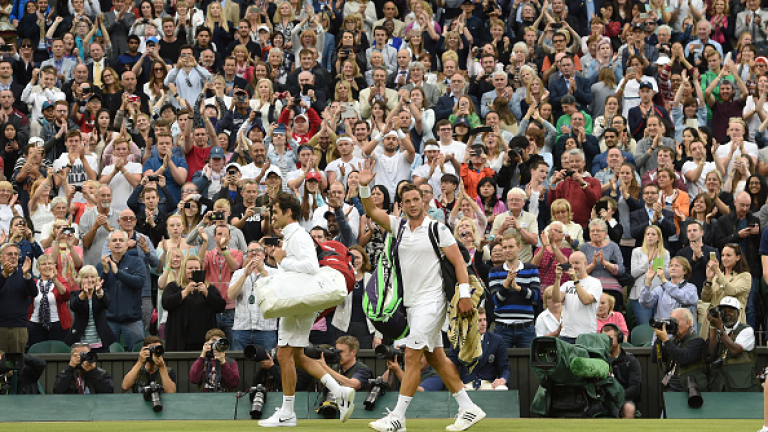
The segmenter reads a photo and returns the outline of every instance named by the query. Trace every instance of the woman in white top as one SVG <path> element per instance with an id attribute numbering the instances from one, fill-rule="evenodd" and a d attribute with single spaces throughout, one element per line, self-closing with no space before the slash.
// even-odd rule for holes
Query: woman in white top
<path id="1" fill-rule="evenodd" d="M 323 52 L 325 37 L 325 32 L 322 26 L 318 23 L 319 15 L 315 15 L 314 18 L 305 17 L 292 29 L 290 37 L 292 45 L 293 53 L 298 57 L 302 48 L 316 48 L 318 55 L 317 62 L 320 63 L 323 56 Z"/>
<path id="2" fill-rule="evenodd" d="M 175 21 L 178 23 L 180 19 L 183 23 L 187 34 L 186 39 L 189 44 L 194 44 L 195 42 L 196 31 L 199 26 L 203 25 L 204 21 L 204 16 L 203 11 L 194 7 L 190 8 L 189 5 L 188 0 L 179 0 L 176 4 L 176 12 Z"/>
<path id="3" fill-rule="evenodd" d="M 139 6 L 139 16 L 135 20 L 130 30 L 130 34 L 138 36 L 142 38 L 142 42 L 148 37 L 156 35 L 161 36 L 157 39 L 162 39 L 162 20 L 156 16 L 154 8 L 150 0 L 142 0 Z M 147 34 L 145 31 L 149 23 L 153 24 L 155 32 L 154 34 Z"/>
<path id="4" fill-rule="evenodd" d="M 367 34 L 372 35 L 373 24 L 377 19 L 377 13 L 374 1 L 364 0 L 352 0 L 344 3 L 343 14 L 345 17 L 356 13 L 363 17 L 363 24 L 364 30 Z"/>
<path id="5" fill-rule="evenodd" d="M 635 313 L 636 325 L 640 325 L 647 324 L 653 316 L 653 310 L 644 308 L 639 301 L 641 291 L 646 282 L 646 275 L 649 266 L 653 265 L 654 259 L 661 258 L 663 263 L 664 274 L 669 278 L 669 266 L 670 256 L 669 252 L 665 249 L 661 229 L 655 225 L 650 225 L 645 229 L 643 245 L 635 248 L 632 252 L 631 265 L 631 275 L 635 279 L 635 283 L 630 292 L 627 308 L 633 308 Z M 653 281 L 651 288 L 661 285 L 661 282 L 657 276 Z"/>
<path id="6" fill-rule="evenodd" d="M 259 79 L 251 101 L 251 108 L 257 112 L 257 117 L 261 117 L 261 124 L 265 126 L 276 122 L 282 110 L 283 106 L 282 101 L 276 97 L 273 87 L 272 81 L 268 79 Z"/>
<path id="7" fill-rule="evenodd" d="M 168 283 L 179 280 L 181 265 L 185 256 L 189 254 L 190 249 L 183 237 L 177 239 L 163 240 L 160 248 L 156 249 L 156 253 L 162 254 L 162 260 L 157 269 L 163 268 L 163 272 L 158 279 L 158 300 L 157 304 L 158 320 L 158 332 L 160 337 L 164 339 L 165 331 L 165 325 L 167 321 L 167 315 L 162 307 L 162 297 L 164 289 Z M 172 222 L 178 226 L 178 233 L 180 233 L 181 221 L 179 216 L 173 216 L 167 220 L 170 235 L 170 226 Z"/>
<path id="8" fill-rule="evenodd" d="M 38 259 L 37 266 L 40 273 L 40 278 L 34 280 L 39 292 L 33 300 L 28 327 L 28 347 L 40 342 L 54 340 L 64 341 L 69 332 L 72 321 L 68 304 L 70 297 L 70 289 L 68 283 L 57 273 L 55 263 L 50 255 L 41 255 Z M 24 264 L 31 266 L 31 261 Z"/>
<path id="9" fill-rule="evenodd" d="M 421 87 L 415 87 L 410 90 L 408 107 L 413 119 L 417 132 L 421 133 L 422 137 L 422 142 L 433 139 L 435 139 L 432 131 L 435 123 L 435 114 L 433 110 L 428 107 L 425 94 Z"/>
<path id="10" fill-rule="evenodd" d="M 556 302 L 552 300 L 552 294 L 553 286 L 549 286 L 544 290 L 543 297 L 543 302 L 546 308 L 536 319 L 535 328 L 537 337 L 547 336 L 558 337 L 561 329 L 562 317 L 561 318 L 562 306 L 562 299 Z"/>
<path id="11" fill-rule="evenodd" d="M 343 113 L 347 115 L 346 111 L 350 111 L 355 116 L 353 120 L 360 120 L 360 109 L 359 102 L 353 97 L 349 82 L 345 81 L 338 81 L 335 88 L 334 97 L 334 101 L 337 101 L 341 103 L 340 107 Z M 352 104 L 350 109 L 346 104 Z"/>
<path id="12" fill-rule="evenodd" d="M 28 203 L 28 208 L 31 220 L 37 231 L 34 235 L 35 241 L 42 242 L 42 231 L 40 228 L 53 222 L 55 218 L 49 202 L 51 190 L 54 187 L 53 172 L 52 168 L 49 168 L 48 177 L 41 177 L 34 182 L 30 191 L 31 197 Z M 66 202 L 64 202 L 64 208 L 66 211 Z"/>

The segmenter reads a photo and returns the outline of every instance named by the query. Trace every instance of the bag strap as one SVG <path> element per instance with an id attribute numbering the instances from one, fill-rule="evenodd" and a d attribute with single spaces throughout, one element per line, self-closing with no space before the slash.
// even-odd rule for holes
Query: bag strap
<path id="1" fill-rule="evenodd" d="M 437 242 L 438 234 L 438 221 L 430 222 L 430 226 L 428 231 L 428 235 L 434 251 L 437 256 L 438 260 L 442 260 L 442 254 Z"/>
<path id="2" fill-rule="evenodd" d="M 402 279 L 401 268 L 399 260 L 399 246 L 405 229 L 405 225 L 409 222 L 405 217 L 401 221 L 397 231 L 394 244 L 393 243 L 391 251 L 392 253 L 392 261 L 394 265 L 398 286 L 401 287 L 402 285 Z"/>

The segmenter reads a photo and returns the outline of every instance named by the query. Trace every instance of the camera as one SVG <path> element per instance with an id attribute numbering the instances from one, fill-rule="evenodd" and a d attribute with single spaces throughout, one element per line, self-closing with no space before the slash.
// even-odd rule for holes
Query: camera
<path id="1" fill-rule="evenodd" d="M 227 171 L 227 175 L 232 176 L 234 176 L 238 174 L 239 172 L 238 170 L 235 169 Z"/>
<path id="2" fill-rule="evenodd" d="M 380 375 L 373 381 L 370 393 L 369 393 L 364 402 L 364 406 L 366 411 L 372 411 L 375 407 L 377 401 L 379 397 L 383 396 L 386 392 L 390 390 L 390 386 L 386 383 Z"/>
<path id="3" fill-rule="evenodd" d="M 191 280 L 196 283 L 205 283 L 205 281 L 206 275 L 205 270 L 193 270 Z"/>
<path id="4" fill-rule="evenodd" d="M 322 400 L 315 404 L 315 412 L 321 415 L 326 419 L 333 419 L 338 418 L 339 414 L 339 410 L 338 405 L 336 401 L 335 395 L 326 388 L 324 393 L 321 395 L 323 396 Z"/>
<path id="5" fill-rule="evenodd" d="M 190 202 L 186 202 L 183 204 L 183 208 L 186 209 L 191 209 L 192 207 Z"/>
<path id="6" fill-rule="evenodd" d="M 160 395 L 164 390 L 162 385 L 154 383 L 150 383 L 149 385 L 139 388 L 139 392 L 143 394 L 144 400 L 148 402 L 152 401 L 152 407 L 154 412 L 159 412 L 163 410 L 163 405 L 161 400 Z"/>
<path id="7" fill-rule="evenodd" d="M 84 362 L 88 362 L 92 364 L 96 362 L 98 359 L 97 353 L 90 351 L 86 352 L 82 352 L 79 354 L 80 356 L 81 365 Z"/>
<path id="8" fill-rule="evenodd" d="M 279 93 L 275 93 L 275 97 L 278 99 L 285 99 L 287 96 L 287 92 L 281 92 Z"/>
<path id="9" fill-rule="evenodd" d="M 352 54 L 352 50 L 350 49 L 344 48 L 339 51 L 340 54 L 346 57 Z"/>
<path id="10" fill-rule="evenodd" d="M 252 419 L 260 419 L 262 415 L 267 396 L 267 391 L 264 385 L 258 383 L 258 385 L 249 389 L 248 392 L 250 396 L 252 404 L 251 408 L 250 413 Z"/>
<path id="11" fill-rule="evenodd" d="M 340 359 L 340 352 L 337 348 L 333 347 L 324 348 L 320 346 L 312 345 L 314 346 L 309 346 L 304 349 L 304 354 L 308 357 L 314 359 L 320 359 L 321 354 L 327 363 L 339 363 Z"/>
<path id="12" fill-rule="evenodd" d="M 65 234 L 70 234 L 70 235 L 74 234 L 75 231 L 73 227 L 66 227 L 62 229 L 62 233 Z"/>
<path id="13" fill-rule="evenodd" d="M 510 148 L 508 151 L 508 158 L 510 161 L 515 159 L 522 156 L 521 155 L 520 150 L 516 148 Z"/>
<path id="14" fill-rule="evenodd" d="M 654 318 L 649 322 L 650 326 L 657 329 L 661 330 L 666 324 L 666 329 L 667 333 L 672 334 L 676 334 L 677 332 L 678 323 L 677 319 L 673 318 L 665 319 L 658 319 Z"/>
<path id="15" fill-rule="evenodd" d="M 715 318 L 722 319 L 723 315 L 723 311 L 721 307 L 717 306 L 709 310 L 709 315 L 711 318 Z"/>
<path id="16" fill-rule="evenodd" d="M 566 176 L 564 177 L 572 177 L 575 172 L 576 171 L 572 170 L 568 169 L 570 170 L 566 170 L 564 175 Z"/>
<path id="17" fill-rule="evenodd" d="M 161 345 L 153 345 L 148 348 L 150 354 L 146 361 L 150 361 L 153 357 L 161 357 L 164 353 L 164 347 Z"/>
<path id="18" fill-rule="evenodd" d="M 563 272 L 565 272 L 571 269 L 572 265 L 569 263 L 562 263 L 564 264 L 559 264 L 560 267 Z"/>
<path id="19" fill-rule="evenodd" d="M 217 340 L 210 343 L 211 350 L 206 353 L 206 357 L 210 359 L 214 358 L 214 352 L 225 352 L 230 347 L 230 343 L 229 339 L 225 338 L 221 338 Z"/>
<path id="20" fill-rule="evenodd" d="M 562 28 L 562 23 L 552 23 L 551 26 L 552 29 L 557 30 L 561 28 Z"/>
<path id="21" fill-rule="evenodd" d="M 258 345 L 248 344 L 243 350 L 243 354 L 246 359 L 251 361 L 260 362 L 266 360 L 271 356 L 274 362 L 277 358 L 276 353 L 276 347 L 268 351 L 262 346 Z"/>
<path id="22" fill-rule="evenodd" d="M 279 247 L 280 245 L 280 238 L 276 237 L 266 237 L 264 238 L 265 244 L 265 246 L 270 246 Z"/>
<path id="23" fill-rule="evenodd" d="M 404 357 L 404 350 L 396 347 L 391 347 L 384 344 L 379 344 L 375 349 L 375 354 L 377 358 L 384 360 L 394 361 L 396 356 L 401 362 Z"/>
<path id="24" fill-rule="evenodd" d="M 293 99 L 293 103 L 294 105 L 298 105 L 300 104 L 302 100 L 301 96 L 295 96 Z"/>
<path id="25" fill-rule="evenodd" d="M 224 212 L 212 212 L 210 219 L 211 221 L 215 221 L 224 220 L 225 216 L 224 217 Z"/>
<path id="26" fill-rule="evenodd" d="M 558 357 L 557 341 L 553 338 L 536 338 L 531 345 L 531 367 L 538 368 L 547 371 L 554 369 L 557 365 Z"/>
<path id="27" fill-rule="evenodd" d="M 82 186 L 80 185 L 76 185 L 74 186 L 75 192 L 82 192 Z"/>
<path id="28" fill-rule="evenodd" d="M 151 182 L 157 182 L 159 180 L 159 176 L 157 175 L 149 175 L 148 177 L 148 181 Z"/>
<path id="29" fill-rule="evenodd" d="M 137 103 L 140 102 L 140 97 L 136 95 L 128 95 L 127 98 L 128 101 L 133 103 Z"/>

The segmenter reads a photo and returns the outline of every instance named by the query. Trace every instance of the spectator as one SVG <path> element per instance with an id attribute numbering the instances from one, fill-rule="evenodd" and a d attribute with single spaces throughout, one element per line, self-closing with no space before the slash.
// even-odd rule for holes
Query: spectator
<path id="1" fill-rule="evenodd" d="M 669 263 L 668 270 L 650 265 L 646 273 L 644 286 L 641 290 L 639 302 L 641 306 L 654 311 L 654 319 L 668 319 L 674 309 L 683 308 L 688 310 L 694 318 L 692 325 L 696 327 L 696 310 L 699 297 L 696 293 L 695 286 L 687 281 L 691 274 L 691 266 L 683 257 L 674 257 Z M 660 281 L 660 285 L 650 287 L 656 277 Z M 666 278 L 665 272 L 669 272 L 670 280 Z"/>
<path id="2" fill-rule="evenodd" d="M 471 371 L 459 361 L 457 349 L 452 349 L 449 357 L 458 368 L 465 390 L 497 390 L 501 391 L 508 390 L 508 385 L 510 372 L 508 356 L 505 347 L 504 338 L 496 334 L 487 332 L 487 318 L 485 309 L 481 307 L 477 309 L 478 317 L 478 331 L 481 336 L 482 355 Z"/>
<path id="3" fill-rule="evenodd" d="M 639 362 L 633 354 L 625 351 L 621 345 L 625 339 L 620 329 L 614 324 L 609 323 L 602 327 L 601 333 L 608 335 L 611 340 L 611 346 L 609 350 L 611 372 L 616 380 L 623 386 L 625 395 L 624 402 L 621 408 L 621 418 L 635 418 L 636 410 L 636 406 L 640 401 L 641 394 L 642 372 Z"/>
<path id="4" fill-rule="evenodd" d="M 707 342 L 708 359 L 723 359 L 721 366 L 711 369 L 709 377 L 708 391 L 740 392 L 758 390 L 758 384 L 755 371 L 756 354 L 755 349 L 755 337 L 753 328 L 739 321 L 738 317 L 742 306 L 735 297 L 726 296 L 719 302 L 717 314 L 708 314 L 710 330 Z"/>
<path id="5" fill-rule="evenodd" d="M 666 391 L 687 392 L 689 378 L 694 380 L 700 389 L 708 389 L 707 368 L 703 360 L 707 351 L 707 346 L 705 341 L 697 335 L 696 329 L 693 325 L 693 317 L 689 310 L 682 308 L 672 310 L 671 317 L 677 320 L 677 330 L 670 338 L 665 325 L 660 329 L 654 328 L 656 339 L 653 350 L 660 350 L 664 370 L 668 371 L 666 382 L 663 386 Z M 652 362 L 659 362 L 656 356 L 652 356 Z"/>
<path id="6" fill-rule="evenodd" d="M 556 118 L 562 113 L 561 100 L 568 95 L 572 95 L 576 100 L 578 110 L 586 110 L 590 103 L 592 103 L 591 87 L 587 79 L 580 76 L 575 76 L 575 69 L 574 58 L 572 54 L 567 54 L 560 59 L 559 66 L 561 77 L 555 79 L 548 85 L 550 94 L 549 101 L 552 103 Z"/>
<path id="7" fill-rule="evenodd" d="M 530 262 L 533 256 L 533 251 L 532 246 L 538 244 L 538 235 L 539 231 L 538 224 L 536 217 L 532 214 L 523 210 L 527 196 L 524 190 L 520 188 L 513 188 L 507 194 L 507 202 L 509 211 L 495 218 L 493 226 L 491 229 L 491 235 L 502 236 L 508 234 L 514 234 L 520 236 L 521 241 L 518 245 L 520 248 L 519 254 L 521 262 Z"/>
<path id="8" fill-rule="evenodd" d="M 56 264 L 50 255 L 41 255 L 36 262 L 41 277 L 35 280 L 36 286 L 39 292 L 30 305 L 28 330 L 29 338 L 27 344 L 31 346 L 39 342 L 50 340 L 64 341 L 71 326 L 72 321 L 68 304 L 71 288 L 66 280 L 57 272 Z"/>
<path id="9" fill-rule="evenodd" d="M 628 110 L 628 122 L 629 130 L 634 139 L 639 141 L 646 136 L 645 132 L 648 120 L 652 115 L 659 118 L 659 120 L 663 119 L 669 121 L 669 115 L 666 109 L 653 103 L 655 92 L 652 84 L 647 81 L 642 81 L 639 86 L 640 104 Z"/>
<path id="10" fill-rule="evenodd" d="M 595 218 L 589 224 L 590 242 L 585 243 L 580 247 L 580 251 L 586 255 L 589 264 L 586 269 L 586 272 L 599 280 L 604 291 L 616 298 L 617 310 L 622 311 L 624 302 L 622 288 L 617 279 L 618 276 L 625 271 L 622 254 L 617 244 L 608 237 L 608 226 L 604 220 Z"/>
<path id="11" fill-rule="evenodd" d="M 79 342 L 72 345 L 70 360 L 66 368 L 57 374 L 55 379 L 53 393 L 56 394 L 103 394 L 114 393 L 114 384 L 108 372 L 96 366 L 95 353 L 91 354 L 92 358 L 87 355 L 92 351 L 87 344 Z"/>
<path id="12" fill-rule="evenodd" d="M 117 340 L 107 320 L 107 312 L 110 306 L 110 298 L 102 287 L 103 279 L 99 278 L 96 268 L 90 265 L 82 268 L 79 272 L 78 282 L 80 289 L 79 295 L 71 299 L 70 305 L 74 320 L 71 331 L 67 337 L 66 343 L 70 345 L 81 342 L 91 347 L 93 352 L 109 352 L 109 347 Z"/>
<path id="13" fill-rule="evenodd" d="M 712 112 L 713 136 L 719 142 L 726 142 L 726 136 L 731 134 L 731 139 L 743 138 L 746 127 L 742 119 L 740 123 L 742 127 L 740 135 L 734 134 L 731 128 L 731 119 L 741 117 L 749 92 L 744 82 L 738 74 L 734 63 L 730 61 L 721 69 L 717 75 L 708 85 L 705 90 L 706 101 Z M 738 87 L 741 94 L 739 99 L 735 99 L 735 91 L 734 84 Z M 714 90 L 719 84 L 719 96 L 714 94 Z M 725 78 L 728 73 L 732 74 L 733 78 Z M 757 157 L 755 149 L 752 155 L 753 159 Z M 733 167 L 729 166 L 729 171 Z M 712 55 L 716 57 L 717 53 Z"/>
<path id="14" fill-rule="evenodd" d="M 531 261 L 531 264 L 538 266 L 541 286 L 549 286 L 554 283 L 555 275 L 555 267 L 564 264 L 568 264 L 568 259 L 574 250 L 567 246 L 563 246 L 565 227 L 561 221 L 553 221 L 540 235 L 542 246 L 537 249 Z M 563 282 L 568 282 L 568 275 L 563 275 L 564 279 Z"/>
<path id="15" fill-rule="evenodd" d="M 156 336 L 147 336 L 143 342 L 143 346 L 139 354 L 137 361 L 130 371 L 124 376 L 121 387 L 123 391 L 131 391 L 134 393 L 142 392 L 144 388 L 152 384 L 161 386 L 163 393 L 176 393 L 176 374 L 174 370 L 167 366 L 161 352 L 153 351 L 159 348 L 163 349 L 162 340 Z"/>
<path id="16" fill-rule="evenodd" d="M 672 149 L 673 161 L 677 155 L 674 150 L 676 147 L 674 139 L 664 136 L 665 127 L 660 117 L 652 113 L 646 120 L 644 136 L 637 143 L 635 154 L 635 158 L 637 169 L 642 177 L 648 172 L 659 168 L 657 154 L 661 148 L 667 148 Z"/>
<path id="17" fill-rule="evenodd" d="M 739 322 L 745 322 L 746 315 L 745 306 L 747 302 L 751 285 L 750 269 L 740 246 L 735 243 L 728 243 L 722 248 L 721 263 L 716 260 L 711 260 L 707 265 L 706 275 L 707 277 L 701 297 L 703 302 L 708 302 L 707 313 L 718 304 L 727 296 L 735 297 L 742 306 L 739 315 Z M 709 334 L 708 323 L 702 322 L 701 334 Z"/>
<path id="18" fill-rule="evenodd" d="M 566 318 L 560 331 L 559 338 L 570 343 L 575 343 L 575 339 L 579 334 L 596 332 L 596 315 L 598 304 L 597 298 L 602 294 L 602 288 L 600 282 L 596 278 L 589 276 L 586 270 L 588 264 L 586 255 L 582 252 L 576 252 L 569 257 L 570 268 L 567 272 L 571 280 L 561 285 L 561 278 L 563 271 L 559 265 L 556 269 L 556 275 L 552 298 L 553 303 L 562 301 Z"/>
<path id="19" fill-rule="evenodd" d="M 139 258 L 128 253 L 128 236 L 124 231 L 115 230 L 108 235 L 108 244 L 109 254 L 102 256 L 96 267 L 100 277 L 103 281 L 104 289 L 115 301 L 110 303 L 107 313 L 107 318 L 110 328 L 118 339 L 122 334 L 126 347 L 130 349 L 143 338 L 142 313 L 142 290 L 144 286 L 144 281 L 148 279 L 145 263 Z"/>
<path id="20" fill-rule="evenodd" d="M 666 246 L 667 242 L 667 238 L 675 234 L 674 217 L 673 213 L 663 207 L 659 199 L 659 187 L 655 184 L 647 184 L 643 189 L 643 199 L 645 202 L 645 207 L 634 211 L 630 214 L 631 236 L 635 239 L 636 243 L 644 243 L 646 228 L 651 225 L 657 225 L 660 229 Z M 638 273 L 637 277 L 641 276 Z"/>
<path id="21" fill-rule="evenodd" d="M 583 151 L 579 149 L 573 149 L 568 151 L 571 175 L 567 175 L 569 170 L 564 169 L 556 172 L 553 176 L 553 180 L 558 183 L 555 189 L 548 193 L 547 199 L 551 206 L 556 199 L 563 198 L 569 202 L 573 208 L 572 215 L 573 221 L 585 228 L 589 220 L 592 208 L 597 201 L 602 196 L 600 182 L 585 172 L 585 155 Z"/>
<path id="22" fill-rule="evenodd" d="M 603 327 L 612 325 L 618 327 L 623 335 L 624 338 L 629 338 L 629 333 L 623 313 L 614 311 L 615 301 L 616 301 L 615 297 L 604 292 L 601 296 L 597 312 L 597 332 L 601 334 Z"/>
<path id="23" fill-rule="evenodd" d="M 31 277 L 31 260 L 27 258 L 23 265 L 19 265 L 20 250 L 18 245 L 14 243 L 6 243 L 0 247 L 0 260 L 2 260 L 2 274 L 0 278 L 0 323 L 0 351 L 9 352 L 24 352 L 27 344 L 28 338 L 27 322 L 30 303 L 38 294 L 38 289 Z"/>
<path id="24" fill-rule="evenodd" d="M 663 284 L 657 274 L 660 262 L 665 275 L 669 277 L 670 255 L 664 246 L 662 231 L 657 225 L 644 226 L 644 232 L 642 246 L 634 248 L 632 252 L 631 275 L 636 280 L 629 294 L 628 308 L 633 308 L 636 325 L 648 324 L 653 315 L 653 307 L 649 307 L 640 302 L 640 298 L 645 287 L 649 287 L 649 294 L 652 289 Z M 668 313 L 662 316 L 668 318 Z M 647 280 L 650 275 L 651 280 Z M 649 274 L 652 270 L 653 274 Z"/>
<path id="25" fill-rule="evenodd" d="M 534 306 L 538 306 L 541 292 L 539 284 L 538 269 L 535 265 L 527 263 L 519 258 L 522 242 L 519 237 L 512 235 L 505 235 L 502 244 L 506 260 L 504 264 L 492 268 L 489 273 L 489 289 L 493 293 L 495 324 L 495 333 L 502 337 L 507 348 L 528 348 L 535 336 L 534 321 Z"/>
<path id="26" fill-rule="evenodd" d="M 96 192 L 96 211 L 85 212 L 81 218 L 80 223 L 80 234 L 84 251 L 84 258 L 83 260 L 86 265 L 95 265 L 100 261 L 102 249 L 111 231 L 118 226 L 119 213 L 111 208 L 112 195 L 109 187 L 103 184 Z"/>
<path id="27" fill-rule="evenodd" d="M 216 287 L 203 280 L 207 280 L 200 257 L 194 256 L 188 256 L 185 260 L 177 280 L 169 283 L 164 289 L 162 301 L 163 307 L 169 316 L 166 325 L 166 346 L 169 351 L 185 351 L 198 349 L 212 339 L 205 333 L 216 327 L 216 313 L 223 311 L 226 303 Z M 193 321 L 188 317 L 196 317 Z M 218 330 L 223 337 L 224 333 Z"/>
<path id="28" fill-rule="evenodd" d="M 255 286 L 261 277 L 265 277 L 274 272 L 274 268 L 265 265 L 266 252 L 263 246 L 258 241 L 253 241 L 249 244 L 246 259 L 242 268 L 237 270 L 232 276 L 230 285 L 227 292 L 227 297 L 236 301 L 232 345 L 234 350 L 242 350 L 246 345 L 251 344 L 262 346 L 267 350 L 275 348 L 277 343 L 277 319 L 268 319 L 264 318 L 257 304 L 255 294 Z"/>
<path id="29" fill-rule="evenodd" d="M 341 336 L 335 342 L 335 347 L 339 352 L 339 356 L 340 360 L 338 364 L 339 372 L 328 366 L 323 357 L 316 361 L 321 366 L 325 373 L 330 374 L 340 385 L 358 390 L 363 390 L 369 388 L 369 382 L 374 379 L 371 369 L 366 365 L 358 360 L 357 357 L 360 347 L 358 340 L 353 336 Z"/>
<path id="30" fill-rule="evenodd" d="M 205 333 L 205 340 L 200 356 L 193 364 L 189 373 L 189 381 L 194 384 L 202 385 L 205 392 L 223 392 L 229 390 L 233 390 L 237 388 L 240 382 L 238 365 L 235 360 L 227 360 L 225 356 L 224 349 L 217 349 L 219 340 L 224 338 L 224 332 L 218 329 L 214 328 Z"/>

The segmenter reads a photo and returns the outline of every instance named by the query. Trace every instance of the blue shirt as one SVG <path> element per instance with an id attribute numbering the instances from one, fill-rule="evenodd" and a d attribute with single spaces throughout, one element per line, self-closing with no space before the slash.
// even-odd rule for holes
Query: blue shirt
<path id="1" fill-rule="evenodd" d="M 182 184 L 177 183 L 173 177 L 169 169 L 164 170 L 164 175 L 166 178 L 166 186 L 177 202 L 181 200 L 181 191 Z M 158 170 L 163 164 L 162 160 L 158 157 L 152 157 L 146 161 L 143 167 L 143 171 L 153 170 L 154 171 Z M 172 158 L 173 163 L 180 168 L 189 169 L 185 159 L 174 155 Z"/>

